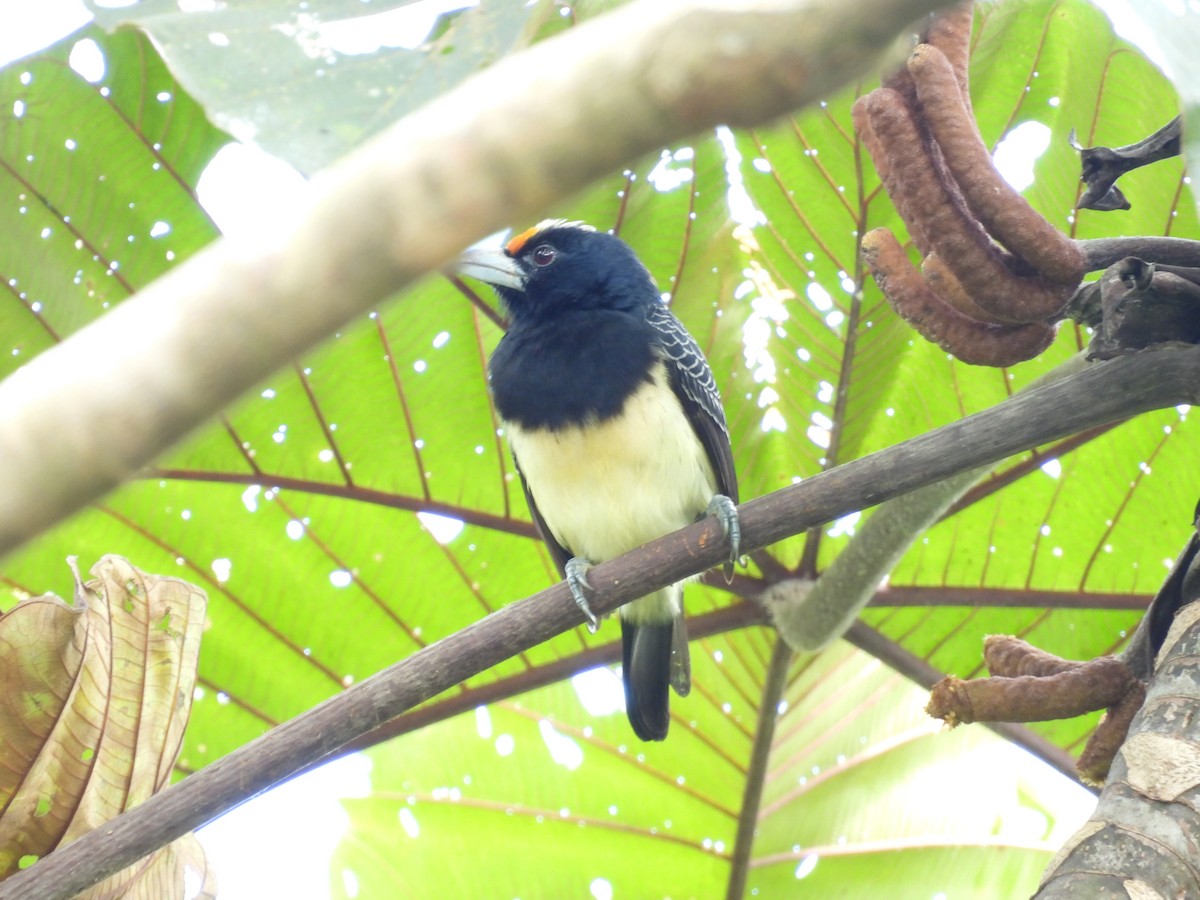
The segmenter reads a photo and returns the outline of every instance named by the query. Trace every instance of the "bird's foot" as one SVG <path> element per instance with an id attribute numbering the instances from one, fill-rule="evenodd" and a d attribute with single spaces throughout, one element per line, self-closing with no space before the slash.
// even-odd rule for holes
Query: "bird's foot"
<path id="1" fill-rule="evenodd" d="M 739 563 L 740 557 L 741 530 L 736 506 L 729 497 L 721 494 L 715 494 L 709 503 L 706 511 L 707 515 L 717 518 L 730 545 L 729 561 L 723 565 L 724 576 L 727 583 L 731 583 L 735 564 Z"/>
<path id="2" fill-rule="evenodd" d="M 592 566 L 590 561 L 581 557 L 573 557 L 565 564 L 565 578 L 575 601 L 587 618 L 589 632 L 596 633 L 599 626 L 599 620 L 592 611 L 588 603 L 585 591 L 592 589 L 586 578 L 586 573 Z"/>

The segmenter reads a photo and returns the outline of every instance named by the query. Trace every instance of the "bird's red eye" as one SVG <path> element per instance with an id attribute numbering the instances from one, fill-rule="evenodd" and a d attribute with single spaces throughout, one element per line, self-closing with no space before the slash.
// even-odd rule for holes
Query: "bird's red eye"
<path id="1" fill-rule="evenodd" d="M 553 247 L 547 244 L 542 244 L 535 248 L 530 256 L 535 265 L 544 267 L 552 263 L 556 256 L 556 252 Z"/>

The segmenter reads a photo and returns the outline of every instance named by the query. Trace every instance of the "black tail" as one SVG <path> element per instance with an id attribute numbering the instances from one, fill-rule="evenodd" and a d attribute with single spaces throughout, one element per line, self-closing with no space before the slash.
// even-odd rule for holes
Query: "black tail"
<path id="1" fill-rule="evenodd" d="M 666 738 L 670 721 L 668 689 L 671 677 L 671 662 L 674 624 L 670 621 L 659 624 L 637 624 L 621 619 L 623 648 L 623 676 L 627 715 L 634 732 L 642 741 L 659 741 Z"/>

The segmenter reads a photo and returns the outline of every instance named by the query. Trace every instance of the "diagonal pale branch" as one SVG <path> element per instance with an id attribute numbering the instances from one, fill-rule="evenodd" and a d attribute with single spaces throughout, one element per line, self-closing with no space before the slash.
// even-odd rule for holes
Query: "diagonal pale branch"
<path id="1" fill-rule="evenodd" d="M 0 885 L 0 900 L 28 897 L 65 898 L 284 779 L 387 720 L 502 661 L 583 622 L 583 613 L 562 583 L 502 609 L 348 689 L 191 776 Z M 1082 372 L 1025 392 L 982 412 L 741 505 L 742 549 L 752 551 L 853 511 L 1082 430 L 1153 409 L 1200 402 L 1200 346 L 1145 351 L 1090 366 Z M 590 570 L 592 610 L 605 616 L 622 604 L 723 562 L 728 552 L 719 524 L 710 517 Z"/>
<path id="2" fill-rule="evenodd" d="M 506 225 L 534 218 L 549 205 L 641 154 L 718 124 L 754 126 L 822 97 L 873 65 L 905 26 L 941 5 L 935 0 L 778 0 L 677 4 L 640 0 L 504 60 L 406 118 L 313 179 L 290 226 L 276 234 L 214 243 L 91 325 L 36 358 L 0 385 L 0 555 L 122 482 L 255 383 L 418 277 L 448 262 L 461 248 Z"/>
<path id="3" fill-rule="evenodd" d="M 778 608 L 772 607 L 773 619 L 784 640 L 797 652 L 816 652 L 844 635 L 873 596 L 882 578 L 888 575 L 914 542 L 986 472 L 966 470 L 881 505 L 833 562 L 802 596 L 789 595 L 795 598 Z M 1080 352 L 1030 384 L 1023 393 L 1082 369 L 1088 364 Z"/>

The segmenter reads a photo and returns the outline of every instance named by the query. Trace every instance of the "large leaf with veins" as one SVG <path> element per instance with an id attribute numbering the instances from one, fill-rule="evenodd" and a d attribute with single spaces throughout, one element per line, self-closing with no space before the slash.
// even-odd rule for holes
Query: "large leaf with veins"
<path id="1" fill-rule="evenodd" d="M 178 572 L 210 593 L 197 697 L 179 765 L 192 771 L 354 682 L 553 580 L 553 565 L 536 540 L 486 389 L 485 360 L 501 335 L 500 314 L 488 291 L 434 274 L 263 383 L 146 474 L 5 561 L 0 574 L 15 596 L 55 587 L 63 555 L 124 554 L 146 570 Z M 615 628 L 567 633 L 463 684 L 394 727 L 405 736 L 376 750 L 375 794 L 352 805 L 354 826 L 332 883 L 428 895 L 453 870 L 467 895 L 559 896 L 620 885 L 626 893 L 715 896 L 728 875 L 773 647 L 747 598 L 791 574 L 815 575 L 853 538 L 853 518 L 770 547 L 733 583 L 688 587 L 696 670 L 692 696 L 673 702 L 673 731 L 666 745 L 637 745 L 622 718 L 616 678 L 562 679 L 617 657 Z M 992 405 L 1078 350 L 1088 338 L 1068 325 L 1043 357 L 1009 371 L 965 367 L 916 337 L 889 309 L 858 263 L 859 236 L 882 224 L 904 233 L 851 129 L 848 108 L 865 83 L 766 129 L 698 139 L 633 164 L 547 212 L 616 230 L 633 244 L 709 357 L 725 399 L 744 498 L 754 497 Z M 913 546 L 850 637 L 914 679 L 978 671 L 982 634 L 1012 631 L 1064 656 L 1087 657 L 1118 648 L 1185 538 L 1200 480 L 1194 460 L 1194 415 L 1170 409 L 1006 461 Z M 767 762 L 748 884 L 770 894 L 790 892 L 799 877 L 818 895 L 874 896 L 883 874 L 915 896 L 1001 885 L 1004 896 L 1028 892 L 1062 834 L 1064 805 L 1052 784 L 984 733 L 941 734 L 923 721 L 920 693 L 866 652 L 843 644 L 789 666 Z M 0 109 L 17 111 L 0 135 L 0 269 L 10 290 L 3 316 L 3 372 L 90 321 L 215 234 L 193 196 L 200 169 L 223 141 L 140 36 L 91 34 L 108 61 L 102 83 L 87 84 L 64 63 L 74 39 L 0 72 Z M 994 144 L 1024 122 L 1043 122 L 1051 135 L 1026 195 L 1051 221 L 1075 235 L 1197 233 L 1196 213 L 1178 161 L 1168 161 L 1126 176 L 1131 212 L 1072 214 L 1079 164 L 1065 137 L 1073 127 L 1085 144 L 1133 142 L 1174 115 L 1176 98 L 1157 70 L 1113 36 L 1101 14 L 1082 1 L 981 4 L 974 39 L 973 101 L 985 139 Z M 1093 719 L 1035 726 L 1059 748 L 1077 749 Z M 753 228 L 730 220 L 731 185 L 764 214 Z"/>

